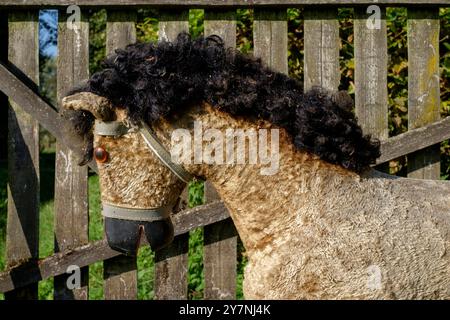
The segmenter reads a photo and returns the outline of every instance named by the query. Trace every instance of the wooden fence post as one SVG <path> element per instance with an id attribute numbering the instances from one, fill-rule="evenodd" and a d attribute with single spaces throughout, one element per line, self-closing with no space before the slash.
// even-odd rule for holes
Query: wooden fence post
<path id="1" fill-rule="evenodd" d="M 408 8 L 408 129 L 414 129 L 420 127 L 440 119 L 440 98 L 439 75 L 439 8 L 428 9 L 422 8 Z M 440 158 L 439 145 L 435 145 L 415 152 L 412 154 L 408 155 L 408 177 L 414 178 L 431 179 L 439 179 L 440 175 Z"/>
<path id="2" fill-rule="evenodd" d="M 8 143 L 8 210 L 6 248 L 6 258 L 8 267 L 28 260 L 38 260 L 39 235 L 39 126 L 36 120 L 22 110 L 20 106 L 10 100 L 11 108 L 9 108 L 8 125 L 9 132 Z M 25 73 L 29 78 L 37 84 L 39 80 L 38 49 L 38 11 L 21 11 L 9 14 L 9 60 Z M 38 299 L 38 282 L 21 289 L 14 290 L 5 294 L 5 299 Z"/>
<path id="3" fill-rule="evenodd" d="M 7 153 L 8 145 L 7 141 L 8 131 L 8 100 L 7 96 L 0 92 L 0 161 L 7 160 Z M 6 12 L 0 12 L 0 61 L 7 61 L 8 57 L 8 16 Z"/>
<path id="4" fill-rule="evenodd" d="M 155 252 L 155 272 L 154 285 L 155 299 L 187 299 L 188 246 L 189 234 L 187 233 L 175 237 L 174 241 L 167 247 Z M 159 40 L 163 40 L 174 41 L 179 33 L 183 31 L 189 32 L 188 15 L 188 10 L 178 11 L 162 12 L 159 21 Z"/>
<path id="5" fill-rule="evenodd" d="M 89 242 L 88 235 L 89 214 L 88 207 L 88 183 L 87 166 L 78 166 L 79 158 L 67 147 L 57 141 L 56 150 L 55 177 L 55 252 L 76 248 Z M 58 106 L 66 93 L 72 88 L 88 78 L 89 70 L 89 26 L 84 16 L 79 22 L 75 20 L 70 26 L 67 20 L 69 16 L 65 10 L 59 10 L 58 19 L 58 49 L 57 72 L 57 94 Z M 54 278 L 54 300 L 62 299 L 67 300 L 71 299 L 88 300 L 88 267 L 81 269 L 81 287 L 73 290 L 68 289 L 67 284 L 68 275 L 62 275 Z"/>
<path id="6" fill-rule="evenodd" d="M 339 26 L 337 18 L 337 8 L 317 9 L 311 9 L 307 8 L 304 12 L 304 32 L 305 36 L 304 43 L 304 83 L 305 91 L 309 89 L 313 86 L 317 85 L 329 90 L 337 90 L 340 83 L 339 60 Z"/>
<path id="7" fill-rule="evenodd" d="M 137 272 L 136 257 L 119 256 L 104 261 L 104 293 L 105 299 L 112 300 L 112 299 L 133 300 L 137 299 Z M 136 35 L 135 26 L 136 16 L 135 12 L 113 11 L 108 11 L 107 16 L 107 54 L 113 53 L 115 48 L 123 48 L 128 44 L 136 41 Z"/>
<path id="8" fill-rule="evenodd" d="M 374 137 L 383 140 L 389 138 L 388 123 L 388 101 L 387 78 L 387 35 L 385 13 L 385 8 L 382 8 L 380 24 L 380 28 L 368 28 L 367 21 L 369 16 L 366 12 L 366 7 L 355 8 L 354 30 L 355 52 L 355 84 L 356 88 L 355 97 L 355 109 L 358 122 L 362 127 L 365 134 L 370 134 Z"/>
<path id="9" fill-rule="evenodd" d="M 236 275 L 237 253 L 237 232 L 231 219 L 227 219 L 204 227 L 204 266 L 205 282 L 204 299 L 236 299 Z M 236 15 L 235 11 L 206 11 L 204 24 L 205 36 L 213 34 L 219 35 L 224 41 L 226 47 L 236 48 Z M 219 199 L 219 196 L 210 183 L 205 183 L 205 202 L 209 203 Z"/>
<path id="10" fill-rule="evenodd" d="M 255 11 L 253 36 L 254 40 L 254 55 L 262 59 L 265 64 L 276 71 L 288 74 L 288 46 L 287 23 L 287 17 L 286 10 L 263 10 L 259 9 Z"/>

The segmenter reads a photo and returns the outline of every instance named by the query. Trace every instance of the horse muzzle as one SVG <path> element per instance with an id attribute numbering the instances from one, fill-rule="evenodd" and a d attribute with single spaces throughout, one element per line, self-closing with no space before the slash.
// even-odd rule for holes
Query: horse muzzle
<path id="1" fill-rule="evenodd" d="M 170 215 L 171 207 L 166 207 L 147 209 L 140 209 L 128 208 L 107 204 L 103 204 L 103 209 L 102 213 L 105 219 L 105 231 L 108 244 L 113 249 L 127 255 L 133 256 L 137 255 L 137 252 L 140 245 L 141 237 L 144 236 L 152 249 L 156 251 L 170 244 L 173 240 L 174 234 L 174 230 Z"/>

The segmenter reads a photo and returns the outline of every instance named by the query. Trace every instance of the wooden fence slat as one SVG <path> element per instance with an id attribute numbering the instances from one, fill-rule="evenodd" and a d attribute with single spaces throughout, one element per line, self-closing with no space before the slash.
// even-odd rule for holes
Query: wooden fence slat
<path id="1" fill-rule="evenodd" d="M 206 10 L 204 18 L 204 32 L 206 37 L 213 34 L 220 36 L 223 40 L 226 47 L 235 48 L 236 46 L 236 12 L 233 10 L 229 11 L 215 10 Z"/>
<path id="2" fill-rule="evenodd" d="M 7 141 L 8 131 L 8 97 L 1 92 L 0 93 L 0 161 L 7 160 L 7 151 L 8 145 Z M 8 13 L 0 11 L 0 61 L 8 61 Z"/>
<path id="3" fill-rule="evenodd" d="M 187 284 L 188 262 L 188 248 L 189 234 L 182 234 L 175 237 L 173 242 L 167 247 L 155 252 L 155 267 L 154 290 L 155 294 L 154 298 L 159 300 L 182 299 L 187 299 Z M 164 11 L 160 13 L 159 28 L 158 34 L 159 40 L 174 41 L 179 33 L 183 31 L 189 32 L 188 13 L 187 9 L 180 11 Z"/>
<path id="4" fill-rule="evenodd" d="M 8 207 L 6 249 L 6 258 L 8 267 L 24 261 L 38 259 L 39 238 L 39 123 L 22 110 L 20 106 L 11 101 L 8 116 L 8 127 L 9 131 L 8 144 Z M 38 11 L 33 11 L 12 12 L 9 16 L 9 60 L 24 72 L 33 82 L 38 83 L 39 79 L 38 50 Z M 5 299 L 38 299 L 37 282 L 26 287 L 5 294 Z"/>
<path id="5" fill-rule="evenodd" d="M 420 127 L 440 119 L 440 99 L 439 76 L 439 9 L 412 8 L 408 8 L 408 129 L 414 129 Z M 440 175 L 440 156 L 439 145 L 435 145 L 419 151 L 408 156 L 408 177 L 414 178 L 433 179 L 439 179 Z"/>
<path id="6" fill-rule="evenodd" d="M 217 300 L 236 299 L 237 254 L 237 232 L 231 218 L 227 219 L 211 224 L 204 227 L 204 270 L 205 280 L 204 299 L 213 299 Z M 206 203 L 211 203 L 220 199 L 216 191 L 210 183 L 206 181 L 205 186 L 205 199 Z M 228 211 L 224 206 L 223 208 L 224 212 Z"/>
<path id="7" fill-rule="evenodd" d="M 232 221 L 228 219 L 204 227 L 204 254 L 203 252 L 205 282 L 204 299 L 236 299 L 236 275 L 237 253 L 237 233 Z M 207 11 L 205 13 L 204 31 L 206 36 L 214 34 L 219 35 L 224 41 L 226 47 L 236 48 L 236 15 L 235 11 Z M 219 196 L 210 183 L 205 183 L 205 199 L 206 203 L 210 203 L 219 199 Z"/>
<path id="8" fill-rule="evenodd" d="M 389 135 L 388 126 L 388 102 L 387 79 L 387 34 L 385 14 L 385 8 L 381 8 L 380 28 L 368 28 L 367 23 L 369 16 L 366 12 L 366 8 L 355 8 L 354 30 L 355 52 L 355 110 L 358 122 L 362 127 L 364 133 L 369 134 L 381 140 L 387 139 Z"/>
<path id="9" fill-rule="evenodd" d="M 87 166 L 78 166 L 79 158 L 69 148 L 57 142 L 56 149 L 55 176 L 55 252 L 63 251 L 75 248 L 88 243 L 88 223 L 89 219 L 88 204 L 88 193 Z M 60 10 L 58 15 L 59 19 L 58 26 L 58 49 L 57 72 L 57 95 L 58 105 L 67 92 L 72 88 L 88 78 L 89 72 L 89 26 L 84 16 L 80 22 L 75 22 L 70 26 L 67 21 L 69 16 L 65 10 Z M 88 266 L 81 270 L 80 288 L 69 290 L 67 284 L 68 275 L 57 276 L 54 280 L 54 299 L 72 300 L 70 299 L 88 300 Z"/>
<path id="10" fill-rule="evenodd" d="M 122 255 L 104 261 L 104 293 L 105 299 L 110 300 L 120 299 L 121 300 L 133 300 L 137 299 L 137 271 L 136 258 Z M 135 28 L 136 12 L 112 11 L 108 11 L 107 16 L 107 54 L 113 53 L 116 48 L 123 48 L 128 44 L 136 41 L 136 33 Z"/>
<path id="11" fill-rule="evenodd" d="M 259 9 L 254 12 L 253 36 L 254 38 L 254 55 L 262 59 L 263 62 L 271 68 L 283 73 L 288 74 L 287 45 L 288 41 L 287 32 L 287 19 L 286 10 L 263 10 Z"/>
<path id="12" fill-rule="evenodd" d="M 180 32 L 189 32 L 189 14 L 188 10 L 182 10 L 180 11 L 161 11 L 160 14 L 158 34 L 159 41 L 165 40 L 166 41 L 174 41 L 177 37 Z"/>
<path id="13" fill-rule="evenodd" d="M 175 236 L 174 241 L 167 247 L 155 252 L 155 267 L 154 290 L 154 299 L 159 300 L 183 300 L 187 299 L 187 294 L 188 254 L 188 249 L 189 233 Z"/>
<path id="14" fill-rule="evenodd" d="M 309 9 L 304 9 L 304 32 L 305 36 L 304 41 L 304 86 L 306 91 L 313 86 L 320 86 L 328 90 L 337 90 L 340 84 L 339 61 L 339 26 L 337 18 L 337 8 L 328 8 L 325 10 Z"/>

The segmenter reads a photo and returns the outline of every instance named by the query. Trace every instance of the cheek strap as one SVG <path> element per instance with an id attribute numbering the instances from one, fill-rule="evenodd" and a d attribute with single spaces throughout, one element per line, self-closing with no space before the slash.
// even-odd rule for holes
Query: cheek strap
<path id="1" fill-rule="evenodd" d="M 143 120 L 139 130 L 149 148 L 167 168 L 171 170 L 179 179 L 186 183 L 192 182 L 195 178 L 192 174 L 187 171 L 180 165 L 172 161 L 171 155 L 165 148 L 151 129 Z"/>

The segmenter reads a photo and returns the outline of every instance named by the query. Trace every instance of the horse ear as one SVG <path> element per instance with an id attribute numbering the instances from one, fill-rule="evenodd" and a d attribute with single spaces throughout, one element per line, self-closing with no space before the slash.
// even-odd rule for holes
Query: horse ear
<path id="1" fill-rule="evenodd" d="M 99 96 L 90 92 L 81 92 L 68 96 L 64 97 L 62 100 L 62 105 L 64 109 L 69 110 L 83 110 L 91 113 L 95 118 L 99 120 L 108 121 L 115 120 L 115 114 L 113 110 L 111 102 L 107 98 Z"/>

